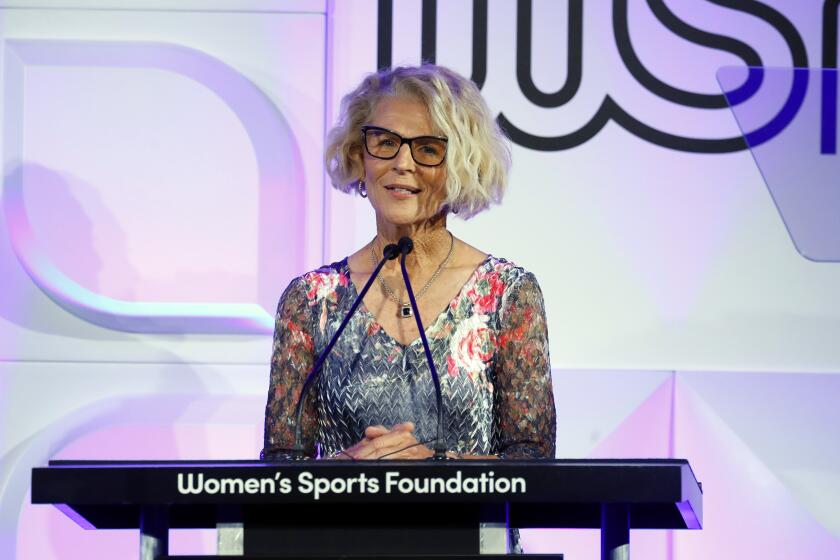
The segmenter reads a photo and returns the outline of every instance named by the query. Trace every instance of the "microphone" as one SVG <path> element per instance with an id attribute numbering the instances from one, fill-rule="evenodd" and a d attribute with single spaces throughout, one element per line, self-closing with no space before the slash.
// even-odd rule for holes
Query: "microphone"
<path id="1" fill-rule="evenodd" d="M 413 251 L 413 240 L 408 237 L 401 237 L 398 241 L 397 245 L 400 255 L 405 256 L 409 254 Z"/>
<path id="2" fill-rule="evenodd" d="M 301 443 L 301 424 L 303 405 L 308 388 L 317 376 L 330 352 L 366 294 L 387 260 L 393 260 L 400 254 L 401 250 L 396 244 L 389 244 L 383 250 L 383 256 L 352 305 L 350 309 L 337 330 L 305 379 L 302 389 L 297 401 L 295 411 L 295 436 L 294 445 L 291 450 L 294 459 L 299 459 L 303 457 L 303 449 Z"/>
<path id="3" fill-rule="evenodd" d="M 397 242 L 400 255 L 400 262 L 402 274 L 409 297 L 410 302 L 420 335 L 426 357 L 434 384 L 438 415 L 437 422 L 437 431 L 435 443 L 433 460 L 446 460 L 446 444 L 443 434 L 443 412 L 442 393 L 439 378 L 425 333 L 424 328 L 408 274 L 405 262 L 406 257 L 413 249 L 413 241 L 408 237 L 403 237 Z"/>

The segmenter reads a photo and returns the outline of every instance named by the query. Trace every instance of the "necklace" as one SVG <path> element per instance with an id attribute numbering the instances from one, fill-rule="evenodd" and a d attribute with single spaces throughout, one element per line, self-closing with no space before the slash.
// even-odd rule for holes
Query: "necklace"
<path id="1" fill-rule="evenodd" d="M 401 318 L 408 318 L 414 316 L 410 302 L 401 302 L 382 276 L 378 276 L 378 280 L 384 291 L 389 298 L 398 304 L 399 308 L 398 316 Z M 453 253 L 454 247 L 454 237 L 449 231 L 450 239 L 450 247 L 448 253 L 444 259 L 427 282 L 416 295 L 415 298 L 419 300 L 426 292 L 432 284 L 438 277 L 449 261 Z M 373 267 L 377 266 L 376 253 L 374 247 L 375 238 L 370 244 L 371 250 L 371 256 Z"/>

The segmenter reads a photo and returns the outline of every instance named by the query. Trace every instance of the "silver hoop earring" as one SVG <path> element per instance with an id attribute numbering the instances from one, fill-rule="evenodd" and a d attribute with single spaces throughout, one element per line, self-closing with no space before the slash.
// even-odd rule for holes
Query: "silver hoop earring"
<path id="1" fill-rule="evenodd" d="M 367 193 L 366 186 L 363 180 L 361 178 L 356 185 L 356 189 L 359 195 L 363 198 L 367 198 Z"/>

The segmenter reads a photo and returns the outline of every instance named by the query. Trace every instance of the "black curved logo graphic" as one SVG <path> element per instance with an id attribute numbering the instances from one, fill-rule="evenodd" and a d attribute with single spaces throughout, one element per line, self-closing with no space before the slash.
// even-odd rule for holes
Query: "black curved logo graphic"
<path id="1" fill-rule="evenodd" d="M 521 146 L 540 151 L 561 151 L 579 146 L 594 137 L 611 121 L 637 137 L 664 148 L 693 153 L 730 153 L 757 146 L 773 138 L 788 126 L 802 105 L 808 86 L 808 56 L 801 36 L 790 20 L 773 8 L 756 0 L 705 0 L 710 3 L 757 18 L 775 30 L 785 42 L 794 68 L 793 79 L 787 98 L 778 112 L 763 125 L 741 136 L 708 139 L 682 136 L 662 131 L 646 124 L 628 112 L 611 95 L 606 95 L 594 115 L 579 130 L 559 136 L 540 136 L 524 130 L 501 112 L 496 119 L 513 141 Z M 701 30 L 679 19 L 662 0 L 647 0 L 647 5 L 656 19 L 673 34 L 693 44 L 726 52 L 740 59 L 749 70 L 746 80 L 735 89 L 719 94 L 698 93 L 684 90 L 667 83 L 646 68 L 636 53 L 629 33 L 627 0 L 612 0 L 612 28 L 620 58 L 634 79 L 649 92 L 663 100 L 686 107 L 702 109 L 720 109 L 746 102 L 759 90 L 764 80 L 763 61 L 754 49 L 738 39 Z M 535 84 L 531 73 L 533 13 L 532 0 L 518 0 L 516 30 L 516 78 L 523 95 L 537 107 L 554 108 L 567 104 L 579 91 L 583 74 L 583 40 L 584 0 L 568 0 L 568 38 L 565 83 L 558 91 L 542 92 Z M 472 80 L 482 88 L 487 74 L 487 0 L 473 0 Z M 834 79 L 823 80 L 822 153 L 836 153 L 837 80 L 834 72 Z M 823 8 L 823 68 L 837 68 L 838 0 L 825 0 Z M 379 0 L 377 67 L 391 67 L 393 13 L 393 0 Z M 423 60 L 435 62 L 437 0 L 422 0 L 421 53 Z"/>
<path id="2" fill-rule="evenodd" d="M 821 154 L 837 154 L 837 149 L 838 73 L 836 72 L 838 65 L 838 18 L 840 14 L 840 0 L 826 0 L 823 9 L 823 40 L 822 63 L 823 70 L 822 81 Z"/>

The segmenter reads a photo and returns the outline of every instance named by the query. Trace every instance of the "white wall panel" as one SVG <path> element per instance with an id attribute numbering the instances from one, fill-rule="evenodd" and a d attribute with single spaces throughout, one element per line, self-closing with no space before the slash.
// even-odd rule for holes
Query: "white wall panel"
<path id="1" fill-rule="evenodd" d="M 222 11 L 284 13 L 304 12 L 315 13 L 325 13 L 326 0 L 179 0 L 175 1 L 169 0 L 0 0 L 0 8 L 44 9 L 42 8 L 80 10 L 127 10 L 131 11 L 150 10 L 171 12 L 180 11 Z"/>
<path id="2" fill-rule="evenodd" d="M 9 83 L 11 64 L 6 64 L 4 146 L 7 188 L 19 168 L 27 218 L 49 264 L 90 292 L 130 303 L 197 304 L 233 304 L 262 305 L 262 333 L 271 334 L 271 318 L 279 295 L 292 276 L 322 261 L 322 179 L 325 19 L 320 13 L 274 13 L 38 10 L 4 8 L 0 24 L 6 59 L 22 45 L 49 45 L 52 40 L 82 48 L 113 45 L 112 60 L 93 64 L 43 60 L 46 54 L 20 56 L 25 82 Z M 14 226 L 5 215 L 0 250 L 10 295 L 0 307 L 0 355 L 6 359 L 139 360 L 201 360 L 267 362 L 268 345 L 266 334 L 183 337 L 127 334 L 91 325 L 45 298 L 13 250 Z M 213 89 L 214 76 L 184 74 L 172 65 L 162 70 L 118 61 L 120 45 L 176 49 L 173 54 L 193 53 L 253 87 L 292 134 L 285 140 L 262 125 L 247 99 Z M 265 189 L 283 183 L 290 193 Z M 295 163 L 299 171 L 282 167 L 283 160 Z M 230 76 L 218 82 L 223 89 L 232 83 Z"/>
<path id="3" fill-rule="evenodd" d="M 83 532 L 54 508 L 28 506 L 29 470 L 51 458 L 253 458 L 260 450 L 270 348 L 269 333 L 232 334 L 240 308 L 213 323 L 227 334 L 198 334 L 182 320 L 179 334 L 124 332 L 118 307 L 101 306 L 117 319 L 89 313 L 78 288 L 156 313 L 180 314 L 252 302 L 269 321 L 273 305 L 292 275 L 349 254 L 374 236 L 373 214 L 367 201 L 324 188 L 323 134 L 336 118 L 340 97 L 376 68 L 378 0 L 0 0 L 0 151 L 5 166 L 0 229 L 0 557 L 46 560 L 67 557 L 122 557 L 136 553 L 136 534 Z M 487 72 L 482 89 L 493 111 L 532 136 L 564 137 L 586 126 L 608 97 L 628 115 L 561 149 L 539 150 L 516 144 L 511 188 L 503 205 L 466 223 L 456 218 L 449 225 L 465 240 L 535 271 L 543 289 L 548 312 L 558 425 L 557 448 L 559 457 L 686 457 L 708 493 L 704 531 L 634 535 L 634 555 L 653 558 L 834 557 L 840 549 L 835 399 L 840 361 L 840 264 L 810 262 L 796 252 L 753 157 L 746 150 L 717 154 L 684 148 L 694 140 L 739 136 L 738 124 L 727 107 L 701 108 L 663 99 L 641 85 L 620 55 L 612 14 L 624 2 L 583 2 L 582 76 L 576 94 L 554 108 L 535 105 L 517 81 L 517 8 L 528 3 L 489 0 Z M 765 66 L 791 66 L 790 36 L 800 36 L 811 67 L 821 63 L 823 2 L 763 1 L 765 20 L 739 6 L 729 9 L 707 2 L 663 2 L 684 23 L 738 40 L 755 50 Z M 662 24 L 646 2 L 627 2 L 629 39 L 645 69 L 675 89 L 718 95 L 717 68 L 742 63 L 734 54 L 688 42 Z M 531 78 L 542 92 L 557 91 L 570 77 L 566 57 L 570 1 L 533 1 Z M 437 61 L 471 75 L 472 0 L 437 2 Z M 393 63 L 419 63 L 423 0 L 394 0 Z M 561 550 L 570 558 L 597 558 L 596 533 L 529 531 L 523 537 L 531 552 Z M 766 82 L 754 97 L 774 109 L 787 93 Z M 819 123 L 805 110 L 795 124 L 814 143 Z M 683 145 L 645 139 L 645 128 L 683 138 Z M 141 63 L 145 47 L 183 59 Z M 169 315 L 158 321 L 129 317 L 127 327 L 173 325 Z M 177 552 L 214 552 L 203 535 Z M 100 62 L 80 62 L 73 50 L 88 48 Z M 298 188 L 286 200 L 265 185 Z M 247 100 L 264 99 L 269 113 L 261 113 Z M 786 40 L 779 22 L 790 22 Z"/>
<path id="4" fill-rule="evenodd" d="M 718 154 L 659 147 L 611 121 L 590 139 L 567 149 L 538 151 L 515 144 L 510 189 L 502 205 L 469 221 L 450 219 L 453 231 L 481 249 L 517 262 L 536 273 L 545 295 L 554 365 L 566 368 L 708 369 L 836 372 L 840 366 L 840 324 L 840 265 L 810 262 L 797 253 L 752 156 L 746 151 Z M 527 99 L 516 79 L 517 2 L 488 1 L 487 79 L 482 90 L 492 109 L 529 134 L 551 137 L 573 134 L 593 117 L 607 95 L 643 126 L 685 138 L 718 139 L 741 136 L 730 109 L 689 107 L 657 97 L 635 80 L 619 55 L 610 2 L 583 2 L 582 79 L 577 93 L 562 106 L 543 109 Z M 695 93 L 721 94 L 715 69 L 742 62 L 730 53 L 693 44 L 673 34 L 654 18 L 646 2 L 628 2 L 629 35 L 639 57 L 660 80 Z M 331 107 L 367 73 L 375 69 L 377 57 L 377 1 L 353 0 L 336 5 L 336 42 L 348 47 L 335 50 Z M 791 66 L 791 53 L 780 31 L 754 15 L 708 3 L 685 4 L 665 3 L 692 26 L 742 41 L 756 52 L 766 66 Z M 546 93 L 560 89 L 567 77 L 567 2 L 533 2 L 532 74 L 535 85 Z M 369 204 L 334 192 L 331 196 L 330 259 L 338 259 L 368 242 L 374 232 Z M 451 9 L 438 4 L 437 60 L 467 75 L 471 74 L 471 7 L 458 3 Z M 819 66 L 821 42 L 821 3 L 766 3 L 801 39 L 812 66 Z M 419 63 L 420 2 L 394 2 L 393 62 Z M 778 109 L 785 92 L 767 86 L 756 93 L 756 101 Z M 334 226 L 345 221 L 352 215 L 353 228 Z M 818 138 L 819 122 L 806 124 Z"/>
<path id="5" fill-rule="evenodd" d="M 265 366 L 222 365 L 174 363 L 164 364 L 18 362 L 0 364 L 0 557 L 36 559 L 79 557 L 118 558 L 137 551 L 137 534 L 123 531 L 98 539 L 90 536 L 96 534 L 78 527 L 52 506 L 32 506 L 27 502 L 32 468 L 53 459 L 98 458 L 102 459 L 179 458 L 256 458 L 262 445 L 263 414 L 269 374 Z M 202 553 L 202 548 L 187 551 Z"/>

